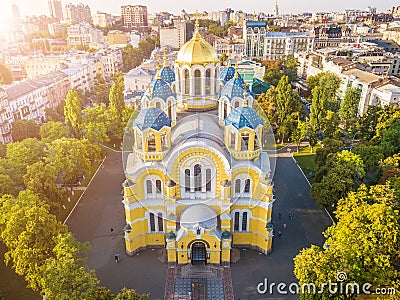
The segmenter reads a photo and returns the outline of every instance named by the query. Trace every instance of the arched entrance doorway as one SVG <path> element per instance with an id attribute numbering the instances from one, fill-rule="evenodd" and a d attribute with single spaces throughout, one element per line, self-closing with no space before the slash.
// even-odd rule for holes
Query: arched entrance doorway
<path id="1" fill-rule="evenodd" d="M 192 264 L 195 265 L 202 264 L 206 264 L 207 257 L 207 253 L 205 244 L 201 242 L 195 242 L 192 244 L 191 251 L 191 256 Z"/>

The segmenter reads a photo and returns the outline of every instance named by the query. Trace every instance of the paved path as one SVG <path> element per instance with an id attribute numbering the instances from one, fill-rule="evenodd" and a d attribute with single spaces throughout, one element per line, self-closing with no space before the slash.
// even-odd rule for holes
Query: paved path
<path id="1" fill-rule="evenodd" d="M 266 256 L 252 250 L 242 250 L 240 262 L 231 265 L 233 284 L 236 299 L 298 299 L 298 296 L 278 295 L 275 288 L 273 296 L 269 294 L 261 295 L 257 293 L 257 284 L 267 278 L 269 283 L 273 282 L 277 284 L 281 282 L 290 283 L 297 282 L 293 272 L 293 259 L 302 248 L 308 247 L 312 244 L 323 245 L 324 239 L 321 233 L 331 224 L 330 218 L 323 209 L 319 208 L 313 199 L 309 196 L 310 186 L 292 156 L 284 149 L 278 152 L 278 156 L 275 175 L 273 179 L 274 183 L 274 192 L 276 200 L 273 209 L 273 222 L 275 226 L 275 234 L 272 253 Z M 289 212 L 295 214 L 292 221 L 288 216 Z M 277 233 L 280 229 L 282 237 L 278 238 Z M 283 229 L 283 223 L 287 223 L 287 228 Z M 281 220 L 277 217 L 281 213 Z"/>
<path id="2" fill-rule="evenodd" d="M 166 274 L 166 265 L 159 262 L 156 257 L 157 251 L 147 251 L 133 257 L 125 255 L 125 249 L 122 229 L 125 225 L 125 217 L 122 203 L 121 184 L 125 178 L 122 167 L 121 158 L 121 153 L 110 151 L 103 164 L 80 200 L 67 222 L 70 229 L 79 241 L 89 241 L 92 245 L 92 249 L 88 255 L 88 265 L 95 270 L 103 285 L 117 293 L 122 287 L 133 288 L 142 293 L 151 291 L 151 299 L 163 299 Z M 115 253 L 120 253 L 122 260 L 118 263 L 113 262 Z M 110 232 L 113 227 L 113 233 Z"/>

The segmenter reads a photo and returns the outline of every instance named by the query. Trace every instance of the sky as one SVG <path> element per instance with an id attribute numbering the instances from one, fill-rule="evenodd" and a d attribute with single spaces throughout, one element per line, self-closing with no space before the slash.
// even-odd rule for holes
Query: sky
<path id="1" fill-rule="evenodd" d="M 62 0 L 63 7 L 68 3 L 77 3 L 81 2 L 89 5 L 93 14 L 98 10 L 116 15 L 120 15 L 120 6 L 129 4 L 134 5 L 136 4 L 147 5 L 149 13 L 163 11 L 168 11 L 177 14 L 183 9 L 189 12 L 193 12 L 197 9 L 200 11 L 211 11 L 222 10 L 229 7 L 235 10 L 242 10 L 247 12 L 262 11 L 266 13 L 271 13 L 275 0 L 249 0 L 245 1 L 241 0 L 222 0 L 218 1 L 212 0 L 193 1 L 183 0 L 81 0 Z M 356 9 L 364 9 L 368 6 L 376 7 L 380 11 L 385 11 L 393 6 L 399 5 L 400 3 L 393 0 L 357 0 L 347 1 L 339 0 L 335 1 L 329 0 L 303 0 L 299 1 L 287 0 L 278 0 L 279 10 L 283 13 L 312 12 L 319 11 L 332 11 L 341 12 L 345 9 L 355 8 Z M 48 4 L 47 0 L 1 0 L 2 6 L 2 10 L 0 13 L 0 18 L 4 18 L 8 11 L 11 4 L 15 4 L 20 8 L 21 16 L 30 15 L 49 15 Z"/>

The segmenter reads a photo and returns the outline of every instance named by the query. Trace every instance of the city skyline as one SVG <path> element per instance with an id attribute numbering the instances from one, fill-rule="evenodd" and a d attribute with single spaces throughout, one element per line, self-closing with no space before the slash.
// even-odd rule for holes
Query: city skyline
<path id="1" fill-rule="evenodd" d="M 257 1 L 249 1 L 243 6 L 244 3 L 238 0 L 216 2 L 209 0 L 205 0 L 200 4 L 195 2 L 191 3 L 181 0 L 176 0 L 172 2 L 162 2 L 154 0 L 131 1 L 123 0 L 116 1 L 111 4 L 106 2 L 99 3 L 98 1 L 92 0 L 80 1 L 81 0 L 70 1 L 62 1 L 62 6 L 70 2 L 76 4 L 81 2 L 89 5 L 93 14 L 97 11 L 107 12 L 116 15 L 120 15 L 120 5 L 134 5 L 138 4 L 147 6 L 150 13 L 162 11 L 168 11 L 178 15 L 183 8 L 188 12 L 192 12 L 197 9 L 200 11 L 211 11 L 222 10 L 229 7 L 235 10 L 242 10 L 248 12 L 259 12 L 272 13 L 272 11 L 275 0 L 271 0 L 261 3 Z M 389 0 L 380 1 L 376 0 L 372 1 L 356 0 L 351 3 L 346 3 L 342 1 L 333 2 L 329 1 L 315 3 L 315 0 L 302 0 L 301 5 L 295 6 L 290 0 L 279 0 L 278 2 L 280 13 L 286 13 L 313 12 L 324 11 L 341 12 L 346 9 L 364 9 L 368 6 L 376 7 L 378 11 L 385 11 L 396 4 Z M 25 0 L 5 0 L 6 8 L 0 16 L 4 19 L 9 13 L 11 4 L 15 4 L 19 7 L 22 17 L 34 15 L 49 15 L 48 0 L 42 0 L 35 2 L 35 6 L 32 8 L 32 2 Z"/>

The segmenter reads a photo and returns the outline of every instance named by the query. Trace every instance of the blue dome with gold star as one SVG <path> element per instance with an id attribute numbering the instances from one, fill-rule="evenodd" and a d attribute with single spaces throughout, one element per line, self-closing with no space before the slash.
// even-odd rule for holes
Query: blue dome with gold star
<path id="1" fill-rule="evenodd" d="M 170 84 L 171 83 L 175 81 L 175 74 L 171 67 L 165 66 L 163 66 L 159 71 L 160 77 L 166 82 Z"/>
<path id="2" fill-rule="evenodd" d="M 166 81 L 162 79 L 159 73 L 157 73 L 157 75 L 152 81 L 150 84 L 151 86 L 151 92 L 152 98 L 160 98 L 162 99 L 166 102 L 168 98 L 172 96 L 176 98 L 176 92 L 175 94 L 169 85 Z M 148 98 L 149 96 L 149 90 L 147 90 L 145 94 Z"/>
<path id="3" fill-rule="evenodd" d="M 159 108 L 151 107 L 152 108 L 148 108 L 141 110 L 137 117 L 133 122 L 131 127 L 137 127 L 141 130 L 144 130 L 150 128 L 158 131 L 159 130 L 165 126 L 171 127 L 171 119 L 169 119 L 167 115 L 160 109 Z"/>
<path id="4" fill-rule="evenodd" d="M 229 67 L 223 68 L 220 72 L 219 79 L 223 81 L 223 83 L 225 83 L 234 77 L 236 71 L 234 67 L 230 66 L 227 66 Z"/>
<path id="5" fill-rule="evenodd" d="M 230 100 L 231 100 L 235 97 L 244 98 L 244 83 L 245 83 L 242 77 L 237 73 L 236 75 L 227 82 L 221 90 L 219 98 L 225 96 Z M 246 89 L 247 95 L 253 95 L 248 86 L 246 86 Z"/>
<path id="6" fill-rule="evenodd" d="M 238 129 L 243 129 L 241 128 L 247 127 L 252 129 L 256 129 L 259 125 L 263 125 L 263 123 L 262 119 L 261 119 L 253 108 L 246 106 L 242 107 L 238 107 L 231 111 L 227 118 L 223 121 L 225 121 L 225 126 L 227 126 L 231 125 Z"/>

